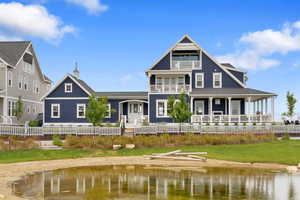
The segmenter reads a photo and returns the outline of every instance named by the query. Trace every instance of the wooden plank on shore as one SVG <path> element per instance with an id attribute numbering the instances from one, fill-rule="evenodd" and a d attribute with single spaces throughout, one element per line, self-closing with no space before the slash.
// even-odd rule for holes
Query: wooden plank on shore
<path id="1" fill-rule="evenodd" d="M 192 158 L 201 160 L 205 161 L 208 159 L 205 157 L 198 156 L 192 155 L 188 155 L 189 158 Z"/>
<path id="2" fill-rule="evenodd" d="M 178 152 L 180 153 L 176 153 L 176 155 L 207 155 L 207 152 Z"/>
<path id="3" fill-rule="evenodd" d="M 168 156 L 150 156 L 150 159 L 165 159 L 178 160 L 182 160 L 197 161 L 201 161 L 201 160 L 197 158 L 196 160 L 196 158 L 184 157 Z"/>
<path id="4" fill-rule="evenodd" d="M 153 154 L 151 155 L 158 156 L 163 156 L 172 155 L 178 153 L 182 152 L 180 151 L 182 150 L 176 150 L 174 151 L 165 153 Z"/>

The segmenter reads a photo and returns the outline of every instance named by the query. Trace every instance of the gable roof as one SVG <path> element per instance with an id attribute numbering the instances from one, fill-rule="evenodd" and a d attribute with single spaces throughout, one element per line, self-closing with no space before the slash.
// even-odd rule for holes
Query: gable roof
<path id="1" fill-rule="evenodd" d="M 31 43 L 30 41 L 10 41 L 8 42 L 0 42 L 0 58 L 5 61 L 8 65 L 14 66 L 18 63 L 22 56 L 25 51 Z"/>
<path id="2" fill-rule="evenodd" d="M 188 43 L 193 43 L 200 51 L 204 53 L 219 67 L 226 73 L 235 81 L 241 86 L 244 88 L 246 87 L 243 83 L 234 76 L 227 68 L 228 67 L 223 66 L 219 63 L 209 54 L 196 43 L 190 36 L 186 34 L 179 40 L 162 56 L 145 72 L 147 73 L 153 69 L 160 61 L 162 59 L 168 54 L 180 43 L 182 43 L 182 41 L 184 41 L 183 43 L 190 42 Z"/>
<path id="3" fill-rule="evenodd" d="M 94 90 L 92 90 L 83 80 L 79 79 L 74 76 L 70 74 L 66 74 L 59 82 L 44 95 L 41 99 L 42 101 L 45 98 L 61 85 L 64 81 L 65 79 L 69 78 L 73 81 L 85 92 L 86 92 L 89 96 L 96 92 L 94 92 Z"/>

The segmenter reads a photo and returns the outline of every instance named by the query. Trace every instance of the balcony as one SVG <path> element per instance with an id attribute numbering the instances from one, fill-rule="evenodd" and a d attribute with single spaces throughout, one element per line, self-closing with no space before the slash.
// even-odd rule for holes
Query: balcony
<path id="1" fill-rule="evenodd" d="M 201 69 L 201 64 L 199 60 L 191 60 L 179 61 L 173 60 L 172 63 L 171 70 L 177 70 L 179 71 L 184 70 Z"/>
<path id="2" fill-rule="evenodd" d="M 184 84 L 186 85 L 150 85 L 150 92 L 153 93 L 179 93 L 183 92 L 188 93 L 190 89 L 190 85 Z"/>

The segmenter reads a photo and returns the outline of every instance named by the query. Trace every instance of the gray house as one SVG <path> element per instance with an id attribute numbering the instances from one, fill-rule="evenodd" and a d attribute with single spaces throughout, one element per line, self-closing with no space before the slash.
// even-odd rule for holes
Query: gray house
<path id="1" fill-rule="evenodd" d="M 42 73 L 36 54 L 30 41 L 21 41 L 19 42 L 0 42 L 0 123 L 13 124 L 23 123 L 35 119 L 39 113 L 42 113 L 43 109 L 41 98 L 51 87 L 51 80 Z M 23 118 L 18 121 L 15 116 L 14 110 L 16 106 L 16 102 L 20 96 L 24 106 Z"/>
<path id="2" fill-rule="evenodd" d="M 88 97 L 92 94 L 99 96 L 107 96 L 109 100 L 109 108 L 116 111 L 109 114 L 106 119 L 106 123 L 115 123 L 124 120 L 128 126 L 141 124 L 144 120 L 150 123 L 171 123 L 174 121 L 168 116 L 167 107 L 167 100 L 170 95 L 177 96 L 182 92 L 185 92 L 193 114 L 190 120 L 191 123 L 267 123 L 274 121 L 274 102 L 276 94 L 246 87 L 247 76 L 245 71 L 236 68 L 228 63 L 222 64 L 218 62 L 186 34 L 177 42 L 145 72 L 148 78 L 148 91 L 142 92 L 96 92 L 87 85 L 79 76 L 79 72 L 76 68 L 73 75 L 68 74 L 50 91 L 44 97 L 45 120 L 45 125 L 89 125 L 88 121 L 85 116 L 85 112 L 88 101 Z"/>

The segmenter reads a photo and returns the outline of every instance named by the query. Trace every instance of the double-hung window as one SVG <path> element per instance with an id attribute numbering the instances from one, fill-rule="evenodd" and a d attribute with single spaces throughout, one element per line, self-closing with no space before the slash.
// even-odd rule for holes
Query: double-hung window
<path id="1" fill-rule="evenodd" d="M 71 93 L 72 91 L 72 83 L 65 83 L 65 93 Z"/>
<path id="2" fill-rule="evenodd" d="M 157 117 L 168 117 L 167 108 L 167 100 L 163 99 L 164 100 L 157 100 L 156 105 L 156 113 Z"/>
<path id="3" fill-rule="evenodd" d="M 197 115 L 204 115 L 204 101 L 202 100 L 195 100 L 195 108 L 194 113 Z"/>
<path id="4" fill-rule="evenodd" d="M 196 88 L 204 88 L 204 74 L 202 73 L 196 73 L 195 77 L 196 81 L 195 80 L 196 84 Z"/>
<path id="5" fill-rule="evenodd" d="M 213 73 L 213 88 L 222 88 L 222 73 L 218 72 L 214 72 L 216 73 Z"/>
<path id="6" fill-rule="evenodd" d="M 51 118 L 60 118 L 60 104 L 51 104 Z"/>
<path id="7" fill-rule="evenodd" d="M 107 111 L 105 119 L 106 118 L 111 118 L 111 105 L 109 102 L 107 105 Z"/>
<path id="8" fill-rule="evenodd" d="M 86 106 L 85 104 L 77 104 L 77 118 L 85 118 Z"/>
<path id="9" fill-rule="evenodd" d="M 8 101 L 8 116 L 16 116 L 15 113 L 16 115 L 15 111 L 16 107 L 16 102 L 14 101 Z"/>
<path id="10" fill-rule="evenodd" d="M 8 86 L 11 87 L 12 87 L 12 71 L 8 71 Z"/>

